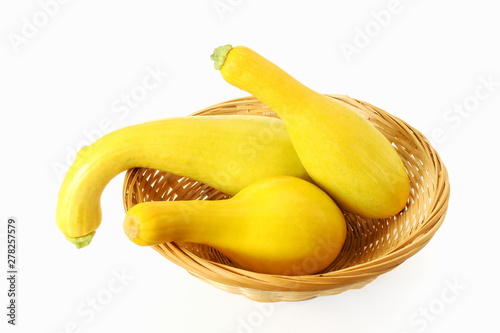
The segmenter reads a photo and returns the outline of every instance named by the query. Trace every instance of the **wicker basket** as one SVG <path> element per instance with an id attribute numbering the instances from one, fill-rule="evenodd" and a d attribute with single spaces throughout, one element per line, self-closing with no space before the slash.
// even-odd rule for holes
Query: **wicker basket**
<path id="1" fill-rule="evenodd" d="M 346 242 L 339 256 L 325 271 L 315 275 L 299 276 L 280 276 L 256 273 L 239 268 L 217 250 L 204 245 L 174 242 L 153 246 L 155 250 L 174 263 L 184 268 L 192 275 L 216 287 L 232 293 L 242 294 L 251 299 L 263 302 L 288 301 L 299 301 L 321 296 L 337 294 L 353 288 L 361 288 L 380 275 L 393 269 L 424 247 L 430 240 L 442 223 L 446 213 L 450 193 L 447 171 L 435 150 L 421 133 L 399 119 L 370 104 L 341 95 L 326 95 L 329 97 L 342 100 L 352 105 L 393 143 L 403 160 L 411 179 L 411 196 L 405 209 L 396 216 L 384 219 L 367 219 L 345 212 L 348 231 Z M 229 196 L 194 180 L 152 169 L 138 168 L 126 171 L 123 191 L 125 210 L 140 202 L 166 200 L 219 200 Z M 253 97 L 245 97 L 218 104 L 200 111 L 192 115 L 236 114 L 278 117 L 268 107 Z"/>

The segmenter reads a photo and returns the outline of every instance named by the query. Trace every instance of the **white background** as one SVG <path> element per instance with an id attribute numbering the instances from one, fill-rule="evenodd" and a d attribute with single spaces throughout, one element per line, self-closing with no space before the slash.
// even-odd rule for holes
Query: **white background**
<path id="1" fill-rule="evenodd" d="M 351 1 L 176 0 L 105 1 L 22 0 L 0 2 L 0 86 L 1 134 L 0 270 L 6 272 L 6 220 L 12 216 L 18 220 L 18 326 L 7 325 L 7 280 L 1 272 L 0 295 L 0 331 L 5 332 L 218 332 L 408 332 L 490 331 L 498 325 L 498 245 L 498 162 L 500 87 L 499 11 L 492 0 L 460 1 L 401 0 Z M 433 140 L 450 173 L 451 199 L 446 221 L 427 247 L 400 266 L 361 289 L 296 303 L 261 304 L 217 289 L 197 279 L 148 248 L 137 247 L 123 236 L 121 224 L 124 214 L 121 198 L 122 174 L 113 180 L 103 194 L 103 222 L 92 245 L 77 251 L 56 228 L 54 214 L 61 175 L 56 166 L 66 165 L 79 145 L 108 131 L 148 120 L 188 114 L 221 101 L 248 95 L 224 82 L 208 57 L 216 46 L 227 43 L 249 46 L 272 60 L 307 85 L 320 92 L 346 94 L 378 106 L 410 123 Z M 159 72 L 158 85 L 132 107 L 125 107 L 122 99 L 139 89 L 149 70 Z"/>

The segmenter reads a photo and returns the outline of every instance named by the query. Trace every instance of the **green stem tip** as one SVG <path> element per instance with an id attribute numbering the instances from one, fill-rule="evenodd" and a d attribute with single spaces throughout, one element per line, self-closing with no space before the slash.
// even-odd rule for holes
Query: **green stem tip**
<path id="1" fill-rule="evenodd" d="M 225 62 L 228 53 L 233 47 L 229 44 L 225 44 L 227 45 L 220 46 L 215 49 L 210 57 L 214 62 L 214 69 L 219 70 Z"/>
<path id="2" fill-rule="evenodd" d="M 84 236 L 78 237 L 72 237 L 66 236 L 66 239 L 75 245 L 77 249 L 83 248 L 84 247 L 90 244 L 95 234 L 95 231 L 94 231 L 89 234 Z"/>

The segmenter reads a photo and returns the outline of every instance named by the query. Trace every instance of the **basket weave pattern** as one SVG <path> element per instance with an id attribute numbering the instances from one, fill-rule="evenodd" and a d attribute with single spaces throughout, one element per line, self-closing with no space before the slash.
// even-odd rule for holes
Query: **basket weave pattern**
<path id="1" fill-rule="evenodd" d="M 394 217 L 383 219 L 366 219 L 344 211 L 348 229 L 347 239 L 341 253 L 329 267 L 318 275 L 280 276 L 256 273 L 239 268 L 226 257 L 216 250 L 204 245 L 175 242 L 152 246 L 158 252 L 196 277 L 216 287 L 232 293 L 242 294 L 251 299 L 265 302 L 306 300 L 314 297 L 337 294 L 353 288 L 361 288 L 382 274 L 394 269 L 425 246 L 443 222 L 447 209 L 450 191 L 446 169 L 435 150 L 421 133 L 401 120 L 370 104 L 341 95 L 326 96 L 349 103 L 391 141 L 403 160 L 411 181 L 411 194 L 405 209 Z M 139 202 L 166 200 L 217 200 L 229 198 L 229 196 L 195 180 L 148 168 L 136 168 L 127 171 L 123 188 L 124 204 L 126 211 Z M 271 110 L 253 96 L 231 100 L 202 110 L 192 115 L 198 116 L 232 114 L 279 117 Z"/>

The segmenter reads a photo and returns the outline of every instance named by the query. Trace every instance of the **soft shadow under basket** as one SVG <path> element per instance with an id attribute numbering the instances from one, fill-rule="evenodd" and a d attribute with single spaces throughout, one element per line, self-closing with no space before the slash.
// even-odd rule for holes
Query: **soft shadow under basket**
<path id="1" fill-rule="evenodd" d="M 263 302 L 290 301 L 299 301 L 321 296 L 334 295 L 351 289 L 363 287 L 380 275 L 392 270 L 425 246 L 443 222 L 448 205 L 450 189 L 446 169 L 434 148 L 422 134 L 403 121 L 368 103 L 340 95 L 326 95 L 331 98 L 342 100 L 352 105 L 393 143 L 403 160 L 411 180 L 411 194 L 405 209 L 396 216 L 385 219 L 367 219 L 345 212 L 348 231 L 346 242 L 340 254 L 325 271 L 315 275 L 295 276 L 281 276 L 256 273 L 236 267 L 230 260 L 213 248 L 197 244 L 175 242 L 152 246 L 156 251 L 194 276 L 216 287 L 231 293 L 241 294 L 251 299 Z M 123 198 L 126 211 L 139 202 L 166 200 L 216 200 L 229 198 L 229 196 L 194 180 L 157 170 L 145 168 L 136 168 L 127 171 L 123 189 Z M 193 116 L 233 114 L 278 117 L 275 113 L 253 96 L 223 102 L 197 112 Z"/>

